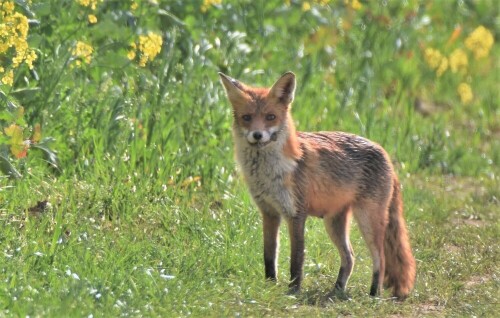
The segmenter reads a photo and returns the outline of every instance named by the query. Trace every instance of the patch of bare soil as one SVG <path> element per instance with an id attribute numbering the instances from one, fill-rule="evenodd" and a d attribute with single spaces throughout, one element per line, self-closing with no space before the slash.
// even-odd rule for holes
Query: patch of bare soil
<path id="1" fill-rule="evenodd" d="M 443 312 L 445 308 L 444 304 L 440 304 L 439 302 L 433 302 L 429 303 L 425 303 L 417 305 L 415 313 L 416 318 L 417 317 L 438 316 Z"/>
<path id="2" fill-rule="evenodd" d="M 480 276 L 473 276 L 467 281 L 466 281 L 464 286 L 466 289 L 470 289 L 473 288 L 478 285 L 483 284 L 489 281 L 490 279 L 490 277 Z"/>

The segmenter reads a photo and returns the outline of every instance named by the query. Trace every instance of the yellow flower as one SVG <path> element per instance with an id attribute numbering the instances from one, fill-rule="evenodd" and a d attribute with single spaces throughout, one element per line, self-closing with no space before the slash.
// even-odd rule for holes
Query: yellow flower
<path id="1" fill-rule="evenodd" d="M 200 9 L 201 11 L 201 12 L 205 13 L 211 7 L 209 6 L 216 5 L 220 5 L 222 2 L 222 0 L 203 0 L 203 3 Z"/>
<path id="2" fill-rule="evenodd" d="M 76 2 L 85 7 L 89 7 L 93 10 L 97 10 L 96 9 L 98 2 L 103 2 L 103 0 L 76 0 Z"/>
<path id="3" fill-rule="evenodd" d="M 436 71 L 437 76 L 439 77 L 447 70 L 448 66 L 448 59 L 445 57 L 443 57 L 439 66 Z"/>
<path id="4" fill-rule="evenodd" d="M 466 83 L 462 83 L 458 85 L 457 91 L 463 104 L 466 104 L 472 101 L 473 99 L 473 95 L 471 87 L 467 84 Z"/>
<path id="5" fill-rule="evenodd" d="M 451 54 L 449 58 L 449 62 L 451 71 L 455 73 L 462 70 L 466 71 L 468 64 L 468 59 L 466 53 L 461 49 L 455 49 Z"/>
<path id="6" fill-rule="evenodd" d="M 362 4 L 357 0 L 344 0 L 344 4 L 347 5 L 349 5 L 352 9 L 357 10 L 361 9 L 362 8 Z"/>
<path id="7" fill-rule="evenodd" d="M 156 56 L 160 53 L 163 43 L 161 35 L 151 32 L 146 35 L 139 36 L 138 44 L 134 43 L 130 43 L 130 49 L 127 53 L 127 58 L 130 60 L 134 60 L 138 53 L 140 57 L 139 60 L 139 64 L 141 67 L 145 67 L 147 63 L 153 61 Z"/>
<path id="8" fill-rule="evenodd" d="M 127 58 L 130 60 L 134 60 L 136 56 L 136 54 L 134 50 L 132 50 L 127 53 Z"/>
<path id="9" fill-rule="evenodd" d="M 8 70 L 4 75 L 1 80 L 3 84 L 10 86 L 14 85 L 13 84 L 14 75 L 13 74 L 13 70 Z"/>
<path id="10" fill-rule="evenodd" d="M 479 26 L 470 34 L 465 41 L 465 46 L 473 52 L 476 59 L 487 57 L 492 46 L 493 46 L 494 40 L 493 34 L 489 30 L 482 26 Z"/>
<path id="11" fill-rule="evenodd" d="M 93 24 L 97 23 L 97 17 L 94 15 L 93 14 L 89 14 L 88 17 L 88 19 L 89 23 Z"/>
<path id="12" fill-rule="evenodd" d="M 424 58 L 428 65 L 429 65 L 431 69 L 436 70 L 437 77 L 438 76 L 440 76 L 447 70 L 448 66 L 448 59 L 444 56 L 442 55 L 440 51 L 432 48 L 426 48 L 424 52 Z"/>
<path id="13" fill-rule="evenodd" d="M 358 10 L 362 8 L 362 4 L 357 0 L 353 0 L 351 4 L 351 6 L 354 10 Z"/>
<path id="14" fill-rule="evenodd" d="M 11 15 L 14 11 L 15 7 L 13 2 L 9 1 L 7 1 L 2 4 L 2 15 L 7 16 L 7 15 Z"/>
<path id="15" fill-rule="evenodd" d="M 77 57 L 76 64 L 77 66 L 81 66 L 81 61 L 83 61 L 87 64 L 90 64 L 92 56 L 93 51 L 93 47 L 90 45 L 86 43 L 78 40 L 75 46 L 72 50 L 72 54 L 76 59 Z"/>
<path id="16" fill-rule="evenodd" d="M 13 85 L 14 70 L 24 63 L 26 63 L 30 69 L 32 69 L 34 60 L 37 58 L 35 51 L 29 48 L 27 40 L 29 29 L 28 18 L 20 13 L 15 11 L 15 4 L 11 1 L 0 1 L 0 69 L 5 70 L 4 66 L 10 70 L 2 76 L 1 82 L 7 85 Z"/>
<path id="17" fill-rule="evenodd" d="M 306 1 L 302 3 L 302 11 L 304 11 L 305 12 L 310 10 L 311 8 L 311 6 L 309 2 Z"/>
<path id="18" fill-rule="evenodd" d="M 160 53 L 162 46 L 162 39 L 161 35 L 156 34 L 150 31 L 147 35 L 143 35 L 139 36 L 139 42 L 138 49 L 141 53 L 140 58 L 139 65 L 144 67 L 148 61 L 153 61 L 156 56 Z"/>
<path id="19" fill-rule="evenodd" d="M 438 50 L 431 48 L 426 48 L 424 53 L 424 57 L 426 62 L 432 69 L 436 69 L 440 64 L 441 60 L 443 56 Z"/>
<path id="20" fill-rule="evenodd" d="M 133 12 L 134 11 L 138 8 L 138 6 L 137 2 L 133 1 L 130 6 L 130 8 Z"/>

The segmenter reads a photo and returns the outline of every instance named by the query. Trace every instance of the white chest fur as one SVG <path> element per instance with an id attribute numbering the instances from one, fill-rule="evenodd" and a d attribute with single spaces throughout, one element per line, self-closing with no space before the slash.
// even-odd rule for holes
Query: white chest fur
<path id="1" fill-rule="evenodd" d="M 292 216 L 296 213 L 295 208 L 295 201 L 291 176 L 297 165 L 295 161 L 285 156 L 282 151 L 283 146 L 278 142 L 274 142 L 262 148 L 249 145 L 245 140 L 241 140 L 236 143 L 236 158 L 244 176 L 250 191 L 255 201 L 261 209 L 269 208 L 275 211 L 268 211 L 271 213 L 279 213 L 285 216 Z"/>

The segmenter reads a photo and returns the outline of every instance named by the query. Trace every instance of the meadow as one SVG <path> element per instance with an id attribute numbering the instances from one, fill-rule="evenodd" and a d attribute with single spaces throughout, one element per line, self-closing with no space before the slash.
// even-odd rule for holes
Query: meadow
<path id="1" fill-rule="evenodd" d="M 148 0 L 138 1 L 86 0 L 0 0 L 0 252 L 0 316 L 13 317 L 231 317 L 305 317 L 328 316 L 407 317 L 494 317 L 500 309 L 500 149 L 499 6 L 495 0 L 437 1 L 279 0 Z M 372 261 L 355 223 L 350 234 L 357 260 L 345 297 L 326 297 L 332 289 L 340 263 L 339 254 L 328 238 L 321 220 L 310 218 L 307 223 L 304 290 L 298 295 L 287 295 L 289 248 L 286 228 L 282 227 L 278 284 L 264 281 L 261 220 L 235 165 L 231 135 L 232 113 L 217 75 L 219 71 L 256 86 L 269 86 L 285 71 L 296 72 L 298 85 L 292 110 L 297 127 L 301 131 L 340 130 L 362 135 L 379 143 L 389 152 L 402 183 L 406 217 L 417 266 L 417 283 L 406 302 L 393 301 L 388 292 L 377 298 L 368 297 Z"/>

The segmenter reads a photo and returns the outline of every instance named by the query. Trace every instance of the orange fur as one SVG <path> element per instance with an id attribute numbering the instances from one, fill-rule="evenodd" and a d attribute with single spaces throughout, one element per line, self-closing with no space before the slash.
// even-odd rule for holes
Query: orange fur
<path id="1" fill-rule="evenodd" d="M 295 160 L 295 159 L 299 159 L 302 155 L 302 151 L 300 148 L 300 144 L 297 135 L 294 123 L 290 113 L 288 111 L 287 115 L 288 131 L 288 139 L 284 146 L 283 151 L 283 152 L 285 156 Z"/>

